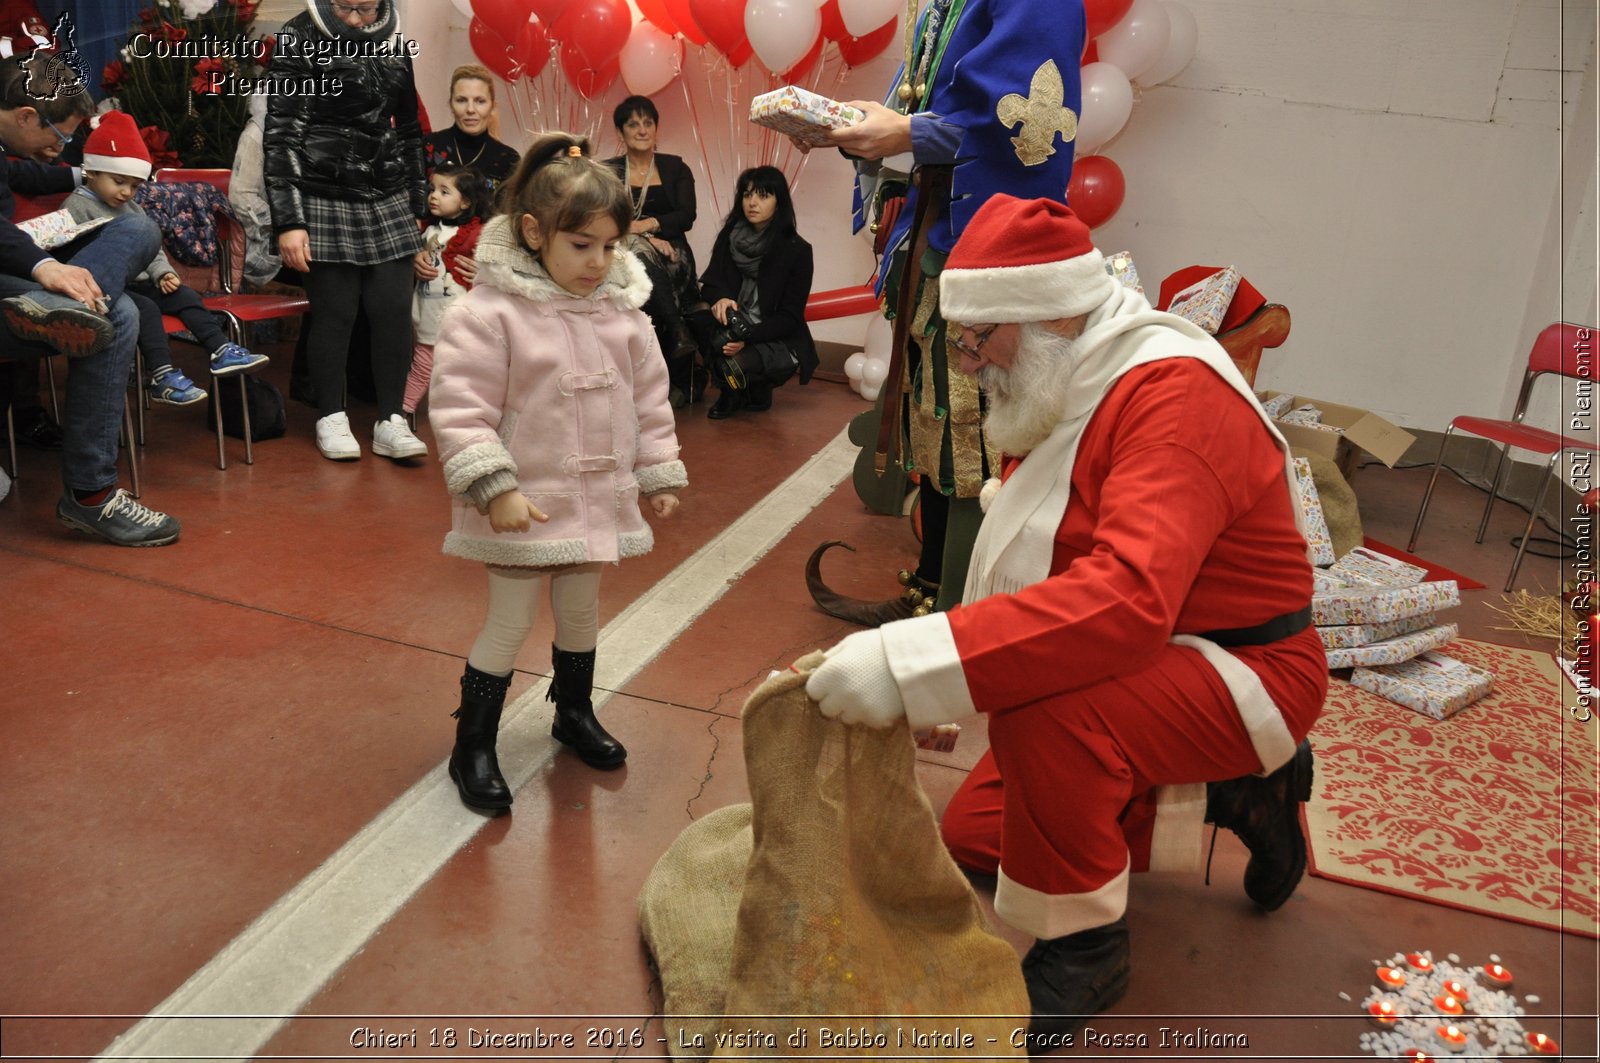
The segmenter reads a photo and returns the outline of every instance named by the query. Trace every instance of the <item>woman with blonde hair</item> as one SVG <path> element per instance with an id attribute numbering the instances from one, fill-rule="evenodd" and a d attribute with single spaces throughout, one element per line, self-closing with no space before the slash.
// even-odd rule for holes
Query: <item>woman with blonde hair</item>
<path id="1" fill-rule="evenodd" d="M 479 63 L 458 66 L 451 74 L 449 102 L 454 124 L 424 137 L 425 160 L 428 171 L 446 163 L 474 169 L 486 178 L 492 192 L 512 175 L 520 159 L 519 153 L 497 138 L 498 124 L 493 73 Z"/>

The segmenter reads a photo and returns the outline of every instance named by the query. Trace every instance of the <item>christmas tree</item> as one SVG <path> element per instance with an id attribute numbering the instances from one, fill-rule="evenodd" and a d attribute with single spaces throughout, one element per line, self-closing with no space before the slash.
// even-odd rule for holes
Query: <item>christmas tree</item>
<path id="1" fill-rule="evenodd" d="M 272 40 L 252 36 L 257 0 L 157 0 L 141 12 L 118 59 L 107 65 L 102 76 L 104 91 L 137 121 L 156 166 L 229 167 L 248 114 L 247 93 L 238 90 L 264 75 Z"/>

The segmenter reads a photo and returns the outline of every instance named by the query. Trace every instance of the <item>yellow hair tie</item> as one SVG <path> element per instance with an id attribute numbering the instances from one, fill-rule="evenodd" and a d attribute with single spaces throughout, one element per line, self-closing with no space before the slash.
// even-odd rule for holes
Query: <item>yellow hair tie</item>
<path id="1" fill-rule="evenodd" d="M 569 157 L 582 157 L 583 153 L 581 146 L 577 145 L 570 145 L 566 152 Z"/>

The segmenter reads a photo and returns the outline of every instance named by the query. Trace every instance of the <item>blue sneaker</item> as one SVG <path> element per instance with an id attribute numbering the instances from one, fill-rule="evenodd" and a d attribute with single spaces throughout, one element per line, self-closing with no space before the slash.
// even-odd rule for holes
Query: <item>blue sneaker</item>
<path id="1" fill-rule="evenodd" d="M 142 505 L 124 490 L 118 488 L 101 506 L 90 506 L 77 502 L 69 491 L 58 501 L 57 516 L 61 523 L 112 544 L 133 547 L 152 547 L 165 546 L 178 540 L 182 528 L 176 519 Z"/>
<path id="2" fill-rule="evenodd" d="M 252 371 L 264 366 L 270 359 L 265 355 L 252 352 L 240 345 L 230 342 L 224 344 L 211 354 L 210 371 L 213 376 L 224 377 Z"/>
<path id="3" fill-rule="evenodd" d="M 195 385 L 193 381 L 175 367 L 167 366 L 157 370 L 152 374 L 148 386 L 148 392 L 152 402 L 177 406 L 186 406 L 205 401 L 209 393 Z"/>

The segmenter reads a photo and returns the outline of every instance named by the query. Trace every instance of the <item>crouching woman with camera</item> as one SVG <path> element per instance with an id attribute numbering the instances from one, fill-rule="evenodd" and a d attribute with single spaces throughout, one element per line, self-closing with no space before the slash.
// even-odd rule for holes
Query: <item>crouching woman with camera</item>
<path id="1" fill-rule="evenodd" d="M 818 363 L 815 345 L 804 318 L 813 276 L 813 249 L 797 233 L 790 190 L 780 169 L 762 165 L 739 174 L 736 201 L 715 241 L 709 265 L 701 277 L 702 294 L 710 308 L 689 318 L 712 384 L 721 393 L 707 414 L 712 419 L 727 418 L 740 409 L 756 411 L 770 409 L 772 392 L 798 371 L 801 384 L 808 383 Z"/>

